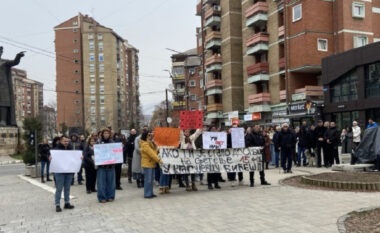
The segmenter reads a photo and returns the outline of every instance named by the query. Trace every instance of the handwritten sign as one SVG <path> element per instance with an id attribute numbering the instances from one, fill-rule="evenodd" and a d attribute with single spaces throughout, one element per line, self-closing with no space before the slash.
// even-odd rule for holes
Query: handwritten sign
<path id="1" fill-rule="evenodd" d="M 180 114 L 180 128 L 184 130 L 189 129 L 198 129 L 203 127 L 203 112 L 198 110 L 199 111 L 181 111 Z"/>
<path id="2" fill-rule="evenodd" d="M 154 140 L 157 146 L 163 146 L 178 147 L 179 143 L 180 133 L 180 129 L 178 128 L 164 128 L 156 127 L 154 130 Z"/>
<path id="3" fill-rule="evenodd" d="M 203 132 L 202 141 L 203 139 L 203 149 L 226 149 L 227 147 L 227 134 L 224 132 Z"/>
<path id="4" fill-rule="evenodd" d="M 195 174 L 204 173 L 237 172 L 252 171 L 262 171 L 263 166 L 262 155 L 259 148 L 255 147 L 250 148 L 232 149 L 210 150 L 192 150 L 172 149 L 162 148 L 159 155 L 164 163 L 160 166 L 164 174 L 190 174 L 197 173 Z"/>
<path id="5" fill-rule="evenodd" d="M 232 148 L 244 148 L 245 146 L 245 141 L 244 128 L 231 128 L 231 134 L 232 144 Z"/>
<path id="6" fill-rule="evenodd" d="M 83 151 L 75 150 L 52 150 L 50 151 L 52 159 L 50 166 L 50 172 L 55 173 L 76 173 L 80 170 L 82 163 L 82 158 L 81 160 L 82 152 Z"/>
<path id="7" fill-rule="evenodd" d="M 94 149 L 95 165 L 109 165 L 114 164 L 123 163 L 123 151 L 122 144 L 120 143 L 110 143 L 108 144 L 96 144 L 94 145 Z"/>

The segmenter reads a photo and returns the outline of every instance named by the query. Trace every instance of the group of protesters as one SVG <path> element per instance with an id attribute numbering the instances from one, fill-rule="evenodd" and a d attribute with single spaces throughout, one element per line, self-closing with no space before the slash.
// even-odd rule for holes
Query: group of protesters
<path id="1" fill-rule="evenodd" d="M 97 133 L 92 133 L 86 141 L 84 135 L 79 136 L 74 134 L 69 138 L 65 135 L 54 138 L 51 148 L 45 138 L 39 146 L 39 151 L 41 158 L 41 182 L 45 182 L 44 175 L 45 166 L 47 167 L 46 180 L 51 181 L 49 175 L 50 149 L 59 150 L 82 150 L 82 167 L 76 176 L 79 185 L 83 183 L 82 168 L 85 170 L 86 190 L 88 194 L 95 192 L 100 203 L 111 202 L 115 200 L 115 190 L 122 190 L 121 183 L 122 164 L 102 165 L 95 166 L 94 149 L 94 144 L 123 143 L 123 160 L 127 167 L 128 182 L 136 181 L 137 188 L 144 188 L 144 197 L 149 199 L 156 197 L 153 191 L 155 180 L 159 187 L 159 194 L 169 194 L 173 180 L 177 180 L 179 185 L 187 191 L 197 191 L 197 180 L 202 186 L 204 174 L 179 174 L 171 175 L 163 173 L 160 167 L 163 163 L 159 155 L 159 149 L 154 140 L 154 132 L 144 125 L 139 136 L 134 128 L 127 139 L 124 135 L 114 133 L 108 127 Z M 277 126 L 264 128 L 257 124 L 244 130 L 245 134 L 245 147 L 259 147 L 262 155 L 263 166 L 260 170 L 260 185 L 270 185 L 265 178 L 265 169 L 272 165 L 278 168 L 281 164 L 284 173 L 292 173 L 292 162 L 297 166 L 306 166 L 310 165 L 321 167 L 323 154 L 323 165 L 328 168 L 335 163 L 339 164 L 339 157 L 338 146 L 342 142 L 342 152 L 351 150 L 360 143 L 361 130 L 356 121 L 354 121 L 352 127 L 348 127 L 340 133 L 337 129 L 334 122 L 326 122 L 318 121 L 316 125 L 308 125 L 305 120 L 301 126 L 293 129 L 286 123 Z M 57 212 L 62 211 L 60 204 L 61 194 L 64 189 L 64 209 L 71 209 L 75 207 L 69 203 L 70 186 L 74 184 L 74 173 L 54 173 L 54 179 L 56 188 L 55 203 Z M 204 126 L 203 129 L 189 130 L 181 130 L 178 148 L 188 150 L 203 149 L 202 132 L 207 131 L 214 132 L 223 131 L 213 126 Z M 207 189 L 221 189 L 220 182 L 226 182 L 221 173 L 207 173 Z M 227 173 L 227 179 L 234 187 L 237 183 L 243 186 L 243 172 L 238 172 Z M 227 134 L 227 148 L 232 148 L 231 127 L 225 130 Z M 249 172 L 250 187 L 254 187 L 254 172 Z M 374 122 L 370 120 L 369 127 L 376 126 Z M 232 128 L 238 127 L 235 123 Z"/>

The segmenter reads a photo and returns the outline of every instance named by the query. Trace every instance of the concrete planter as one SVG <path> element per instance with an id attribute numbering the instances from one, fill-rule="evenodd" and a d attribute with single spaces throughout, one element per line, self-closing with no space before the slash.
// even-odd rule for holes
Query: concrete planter
<path id="1" fill-rule="evenodd" d="M 36 177 L 35 165 L 25 165 L 25 176 L 29 176 L 33 178 L 35 178 L 40 177 L 40 173 L 41 167 L 39 163 L 37 166 L 37 175 Z"/>

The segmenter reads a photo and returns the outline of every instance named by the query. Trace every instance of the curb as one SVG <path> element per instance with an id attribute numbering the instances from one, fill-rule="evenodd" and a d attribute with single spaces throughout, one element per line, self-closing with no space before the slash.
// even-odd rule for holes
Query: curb
<path id="1" fill-rule="evenodd" d="M 346 233 L 347 231 L 345 227 L 345 222 L 351 215 L 349 214 L 348 214 L 341 216 L 337 221 L 337 225 L 339 233 Z M 369 211 L 380 208 L 380 207 L 369 207 L 367 208 L 362 208 L 357 210 L 351 211 L 354 212 L 358 212 Z"/>
<path id="2" fill-rule="evenodd" d="M 10 161 L 4 161 L 0 162 L 0 167 L 2 165 L 17 164 L 23 163 L 23 161 L 21 160 L 12 160 Z"/>

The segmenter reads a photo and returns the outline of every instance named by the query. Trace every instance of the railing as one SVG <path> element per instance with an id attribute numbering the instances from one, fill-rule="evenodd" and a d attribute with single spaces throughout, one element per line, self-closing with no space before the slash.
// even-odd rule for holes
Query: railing
<path id="1" fill-rule="evenodd" d="M 269 64 L 267 62 L 263 62 L 261 63 L 257 63 L 247 67 L 247 74 L 249 75 L 253 75 L 261 73 L 267 74 L 269 71 Z"/>
<path id="2" fill-rule="evenodd" d="M 207 66 L 215 63 L 222 63 L 222 59 L 220 55 L 215 54 L 215 55 L 212 56 L 206 59 L 205 65 Z"/>
<path id="3" fill-rule="evenodd" d="M 270 102 L 271 101 L 271 97 L 270 93 L 260 93 L 258 94 L 253 94 L 248 96 L 248 103 L 250 104 L 254 104 L 266 102 Z"/>
<path id="4" fill-rule="evenodd" d="M 267 13 L 268 9 L 268 6 L 266 2 L 264 2 L 260 1 L 253 5 L 245 11 L 246 18 L 249 18 L 254 15 L 258 13 L 259 12 Z"/>
<path id="5" fill-rule="evenodd" d="M 222 87 L 222 80 L 214 79 L 215 80 L 211 80 L 206 83 L 206 89 L 212 88 L 215 87 Z"/>
<path id="6" fill-rule="evenodd" d="M 247 47 L 254 45 L 260 42 L 263 42 L 268 43 L 269 41 L 269 34 L 265 32 L 261 32 L 257 33 L 253 35 L 249 38 L 247 39 L 246 44 Z"/>

